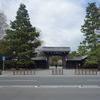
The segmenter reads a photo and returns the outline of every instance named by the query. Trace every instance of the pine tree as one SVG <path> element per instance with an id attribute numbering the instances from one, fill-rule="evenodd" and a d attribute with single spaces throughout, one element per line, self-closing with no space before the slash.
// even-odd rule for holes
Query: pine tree
<path id="1" fill-rule="evenodd" d="M 85 45 L 84 45 L 86 49 L 86 50 L 88 53 L 88 62 L 85 64 L 98 64 L 99 60 L 98 58 L 100 58 L 99 54 L 100 53 L 96 51 L 98 51 L 98 48 L 100 48 L 100 34 L 98 32 L 100 25 L 100 13 L 98 11 L 100 10 L 96 7 L 96 3 L 89 3 L 87 8 L 86 9 L 86 14 L 84 22 L 84 25 L 80 27 L 83 27 L 81 28 L 81 32 L 83 32 L 85 37 L 85 41 L 84 39 Z"/>
<path id="2" fill-rule="evenodd" d="M 73 51 L 66 56 L 68 57 L 79 57 L 78 53 L 76 52 L 78 51 Z"/>
<path id="3" fill-rule="evenodd" d="M 33 26 L 31 25 L 29 15 L 27 9 L 26 11 L 26 6 L 24 4 L 20 4 L 20 6 L 17 12 L 16 20 L 12 21 L 11 21 L 10 25 L 11 25 L 10 29 L 6 30 L 6 34 L 5 39 L 6 41 L 4 43 L 6 47 L 5 50 L 5 54 L 8 58 L 10 57 L 13 59 L 9 61 L 11 63 L 9 64 L 23 65 L 25 66 L 26 64 L 26 66 L 30 64 L 32 64 L 35 62 L 31 60 L 31 58 L 36 56 L 37 53 L 35 51 L 36 48 L 41 45 L 41 43 L 39 39 L 40 34 L 36 29 L 35 27 L 31 27 Z"/>
<path id="4" fill-rule="evenodd" d="M 81 43 L 80 41 L 80 46 L 78 46 L 77 55 L 81 57 L 88 54 L 87 48 L 86 45 L 86 41 L 82 41 Z"/>

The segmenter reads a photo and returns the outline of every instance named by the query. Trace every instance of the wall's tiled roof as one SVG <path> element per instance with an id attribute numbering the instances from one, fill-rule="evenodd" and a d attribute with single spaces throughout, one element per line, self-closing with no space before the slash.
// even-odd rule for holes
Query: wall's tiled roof
<path id="1" fill-rule="evenodd" d="M 70 61 L 81 61 L 82 60 L 81 57 L 67 57 L 66 60 L 67 62 L 67 60 Z"/>
<path id="2" fill-rule="evenodd" d="M 81 57 L 68 57 L 67 56 L 66 61 L 68 60 L 69 61 L 79 61 L 83 60 L 87 58 L 87 55 L 85 55 Z"/>

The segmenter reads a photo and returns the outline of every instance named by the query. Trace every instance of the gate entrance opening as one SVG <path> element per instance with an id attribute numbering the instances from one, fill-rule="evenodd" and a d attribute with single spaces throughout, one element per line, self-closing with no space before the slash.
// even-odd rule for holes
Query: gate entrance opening
<path id="1" fill-rule="evenodd" d="M 66 57 L 69 53 L 70 51 L 70 47 L 43 47 L 42 50 L 45 55 L 46 55 L 47 59 L 47 69 L 49 69 L 49 60 L 50 56 L 62 56 L 62 67 L 65 68 L 66 68 Z"/>
<path id="2" fill-rule="evenodd" d="M 56 68 L 59 67 L 63 66 L 62 65 L 62 57 L 60 56 L 50 56 L 49 61 L 50 59 L 49 63 L 50 61 L 49 65 Z"/>

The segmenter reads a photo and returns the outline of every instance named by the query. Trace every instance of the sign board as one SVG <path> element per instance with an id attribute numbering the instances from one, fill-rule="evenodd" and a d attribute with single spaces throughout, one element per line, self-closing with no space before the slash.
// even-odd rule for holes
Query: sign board
<path id="1" fill-rule="evenodd" d="M 7 58 L 4 56 L 2 56 L 2 60 L 5 60 Z"/>

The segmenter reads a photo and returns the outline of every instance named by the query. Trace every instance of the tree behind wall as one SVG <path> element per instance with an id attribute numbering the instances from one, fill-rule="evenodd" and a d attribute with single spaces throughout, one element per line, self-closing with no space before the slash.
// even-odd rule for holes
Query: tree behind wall
<path id="1" fill-rule="evenodd" d="M 57 66 L 58 65 L 58 61 L 59 57 L 57 56 L 52 56 L 50 60 L 51 60 L 50 63 L 51 66 Z"/>
<path id="2" fill-rule="evenodd" d="M 88 61 L 85 63 L 90 65 L 97 64 L 99 65 L 100 53 L 100 35 L 98 31 L 99 31 L 100 23 L 100 13 L 97 11 L 100 10 L 96 7 L 96 3 L 89 3 L 87 8 L 86 9 L 86 14 L 84 22 L 84 24 L 85 25 L 81 26 L 81 32 L 83 32 L 85 37 L 84 41 L 83 42 L 82 41 L 83 45 L 82 44 L 80 45 L 85 46 L 86 52 L 84 52 L 88 54 Z M 98 66 L 98 69 L 100 69 L 100 66 Z"/>
<path id="3" fill-rule="evenodd" d="M 26 66 L 27 65 L 32 64 L 35 62 L 31 60 L 31 58 L 36 56 L 37 53 L 35 51 L 36 48 L 41 45 L 41 43 L 39 39 L 40 34 L 36 29 L 34 26 L 33 28 L 30 22 L 30 19 L 28 13 L 27 9 L 26 11 L 26 6 L 24 4 L 20 4 L 20 6 L 17 12 L 16 20 L 12 21 L 11 20 L 10 26 L 11 24 L 10 30 L 9 28 L 6 32 L 6 36 L 4 37 L 5 41 L 2 43 L 4 44 L 6 48 L 4 49 L 5 53 L 4 51 L 5 57 L 6 55 L 9 59 L 11 56 L 11 60 L 9 61 L 8 62 L 8 63 L 16 65 L 22 65 Z"/>

